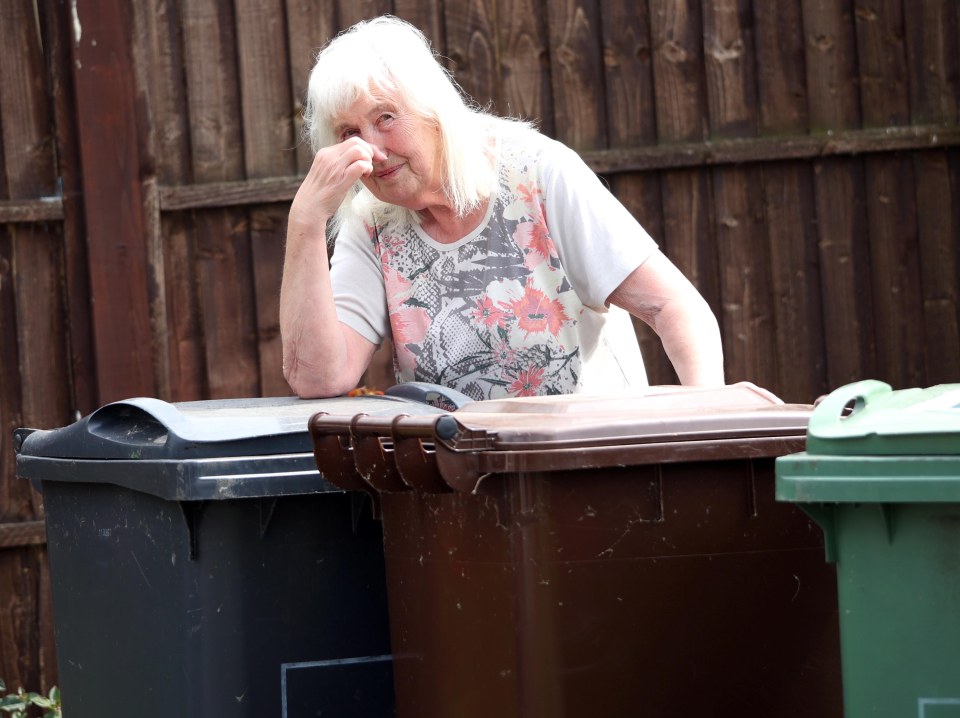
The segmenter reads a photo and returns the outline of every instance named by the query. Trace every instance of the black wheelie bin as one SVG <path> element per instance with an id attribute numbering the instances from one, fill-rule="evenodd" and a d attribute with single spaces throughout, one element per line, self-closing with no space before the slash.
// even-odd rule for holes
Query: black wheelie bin
<path id="1" fill-rule="evenodd" d="M 424 405 L 389 397 L 361 397 L 309 401 L 287 398 L 168 403 L 143 397 L 106 405 L 72 425 L 51 431 L 17 430 L 17 475 L 42 488 L 51 571 L 58 664 L 65 712 L 71 718 L 192 718 L 395 715 L 380 521 L 374 521 L 363 494 L 338 490 L 318 473 L 307 428 L 308 417 L 318 412 L 380 416 L 438 411 Z"/>

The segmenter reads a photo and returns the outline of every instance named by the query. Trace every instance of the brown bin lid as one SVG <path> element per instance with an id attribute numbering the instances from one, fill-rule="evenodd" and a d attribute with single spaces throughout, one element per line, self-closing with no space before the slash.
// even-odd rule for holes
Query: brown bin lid
<path id="1" fill-rule="evenodd" d="M 774 457 L 802 450 L 812 405 L 785 405 L 776 395 L 745 382 L 718 388 L 651 387 L 638 392 L 611 397 L 575 395 L 521 398 L 472 403 L 450 415 L 393 418 L 316 416 L 309 422 L 319 468 L 332 483 L 351 489 L 364 484 L 378 491 L 396 491 L 408 487 L 426 491 L 454 490 L 476 493 L 484 477 L 499 473 L 558 471 L 664 463 Z M 355 474 L 343 478 L 343 456 L 333 456 L 338 447 L 353 454 Z"/>

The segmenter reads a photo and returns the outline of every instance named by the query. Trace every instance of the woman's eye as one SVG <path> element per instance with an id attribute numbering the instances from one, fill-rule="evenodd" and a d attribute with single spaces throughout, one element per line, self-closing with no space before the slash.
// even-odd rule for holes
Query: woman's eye
<path id="1" fill-rule="evenodd" d="M 340 140 L 343 141 L 357 134 L 357 131 L 354 129 L 349 129 L 342 131 L 340 136 Z"/>
<path id="2" fill-rule="evenodd" d="M 393 115 L 389 113 L 385 113 L 380 116 L 379 121 L 382 123 L 388 122 L 394 119 Z"/>

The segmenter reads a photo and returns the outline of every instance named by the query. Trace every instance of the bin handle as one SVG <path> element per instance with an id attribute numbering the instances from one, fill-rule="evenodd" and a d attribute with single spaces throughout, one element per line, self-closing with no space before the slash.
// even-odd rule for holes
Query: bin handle
<path id="1" fill-rule="evenodd" d="M 825 436 L 834 434 L 844 422 L 864 410 L 868 404 L 883 395 L 889 394 L 893 389 L 889 384 L 876 380 L 863 380 L 842 387 L 829 394 L 814 410 L 808 423 L 808 435 Z"/>
<path id="2" fill-rule="evenodd" d="M 408 399 L 450 411 L 462 408 L 474 400 L 470 397 L 453 389 L 438 384 L 413 381 L 392 386 L 385 391 L 386 395 Z"/>

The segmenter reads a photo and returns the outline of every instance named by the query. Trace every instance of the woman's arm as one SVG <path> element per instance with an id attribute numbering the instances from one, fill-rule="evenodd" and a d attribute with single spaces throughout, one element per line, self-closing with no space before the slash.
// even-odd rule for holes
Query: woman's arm
<path id="1" fill-rule="evenodd" d="M 374 149 L 357 137 L 318 152 L 309 172 L 294 198 L 289 215 L 280 302 L 280 325 L 282 341 L 284 377 L 297 395 L 303 398 L 333 396 L 341 394 L 357 385 L 377 346 L 339 321 L 336 314 L 330 279 L 326 237 L 326 226 L 352 185 L 361 177 L 372 171 Z"/>
<path id="2" fill-rule="evenodd" d="M 697 290 L 670 260 L 659 251 L 655 251 L 614 290 L 608 301 L 625 309 L 651 326 L 660 338 L 666 352 L 683 385 L 719 386 L 724 384 L 723 353 L 718 323 L 711 309 Z"/>

